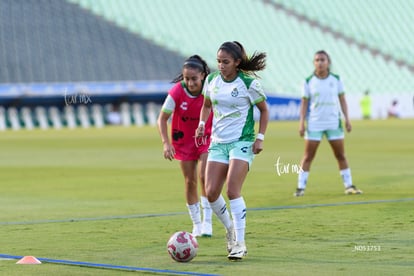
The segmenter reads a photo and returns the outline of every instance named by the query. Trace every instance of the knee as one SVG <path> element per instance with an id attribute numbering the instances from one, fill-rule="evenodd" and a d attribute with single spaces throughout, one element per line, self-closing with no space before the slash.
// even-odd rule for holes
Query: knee
<path id="1" fill-rule="evenodd" d="M 305 153 L 305 154 L 302 161 L 304 163 L 311 163 L 314 158 L 315 155 L 310 153 Z"/>
<path id="2" fill-rule="evenodd" d="M 217 189 L 213 189 L 213 187 L 212 185 L 208 185 L 208 183 L 206 183 L 205 190 L 206 192 L 206 196 L 209 202 L 215 202 L 218 198 L 220 194 L 221 193 L 215 190 Z"/>
<path id="3" fill-rule="evenodd" d="M 207 198 L 209 202 L 214 202 L 219 198 L 219 194 L 215 193 L 211 193 L 207 191 Z"/>
<path id="4" fill-rule="evenodd" d="M 197 183 L 196 179 L 186 177 L 185 180 L 185 184 L 187 188 L 187 189 L 192 190 L 197 188 Z"/>
<path id="5" fill-rule="evenodd" d="M 226 193 L 229 200 L 235 199 L 240 197 L 240 193 L 241 192 L 230 189 L 227 189 L 227 192 Z"/>
<path id="6" fill-rule="evenodd" d="M 337 161 L 341 162 L 346 161 L 346 159 L 345 154 L 341 153 L 335 153 L 335 158 L 336 156 Z"/>

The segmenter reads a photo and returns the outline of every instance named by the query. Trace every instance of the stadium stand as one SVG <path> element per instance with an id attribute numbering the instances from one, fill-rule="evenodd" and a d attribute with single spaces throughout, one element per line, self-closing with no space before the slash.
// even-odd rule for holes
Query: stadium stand
<path id="1" fill-rule="evenodd" d="M 302 82 L 312 71 L 312 56 L 317 50 L 324 49 L 330 53 L 333 61 L 332 70 L 344 79 L 347 93 L 357 95 L 368 89 L 376 95 L 395 95 L 412 92 L 414 85 L 414 61 L 413 38 L 411 34 L 411 18 L 414 13 L 414 1 L 390 0 L 345 1 L 268 0 L 202 0 L 195 2 L 191 0 L 62 0 L 0 0 L 0 93 L 0 130 L 6 127 L 17 129 L 19 124 L 26 127 L 75 127 L 79 125 L 101 127 L 108 110 L 108 104 L 123 106 L 124 125 L 154 124 L 154 116 L 160 108 L 153 104 L 146 106 L 146 102 L 161 102 L 170 84 L 169 81 L 178 73 L 183 61 L 187 56 L 197 53 L 206 59 L 213 70 L 216 66 L 216 50 L 223 41 L 237 40 L 243 43 L 250 54 L 255 50 L 267 52 L 268 57 L 266 70 L 259 73 L 263 85 L 269 94 L 299 96 Z M 93 96 L 93 101 L 86 110 L 79 105 L 86 103 L 78 100 L 83 96 Z M 84 119 L 89 115 L 89 123 Z"/>
<path id="2" fill-rule="evenodd" d="M 347 80 L 347 90 L 351 93 L 359 93 L 368 88 L 377 93 L 387 93 L 391 91 L 396 93 L 409 91 L 414 83 L 413 73 L 406 68 L 372 53 L 367 49 L 362 49 L 346 41 L 325 32 L 323 28 L 318 28 L 292 15 L 292 11 L 303 14 L 313 20 L 320 20 L 321 25 L 327 25 L 347 36 L 364 39 L 377 46 L 385 46 L 384 40 L 388 41 L 386 54 L 395 54 L 394 58 L 398 60 L 401 56 L 394 53 L 408 53 L 403 60 L 410 62 L 410 47 L 401 52 L 398 47 L 402 47 L 397 39 L 408 34 L 403 31 L 393 39 L 388 39 L 390 33 L 395 32 L 395 28 L 402 25 L 409 26 L 409 17 L 402 16 L 398 22 L 390 25 L 388 32 L 375 35 L 378 28 L 378 15 L 383 22 L 392 22 L 400 13 L 409 15 L 409 9 L 404 11 L 405 6 L 400 7 L 387 0 L 383 7 L 376 8 L 372 2 L 361 4 L 359 13 L 351 12 L 355 8 L 356 2 L 331 1 L 326 5 L 320 1 L 282 1 L 274 0 L 274 2 L 286 5 L 286 10 L 276 8 L 267 1 L 252 0 L 226 1 L 198 1 L 196 6 L 189 0 L 122 1 L 123 5 L 117 5 L 115 0 L 104 1 L 100 0 L 71 0 L 117 24 L 154 42 L 179 53 L 184 56 L 197 52 L 208 59 L 210 66 L 215 67 L 215 51 L 222 42 L 229 40 L 239 40 L 244 43 L 248 51 L 258 50 L 267 52 L 269 56 L 268 69 L 261 74 L 263 83 L 267 90 L 281 94 L 297 94 L 302 79 L 311 73 L 311 61 L 313 53 L 322 48 L 331 53 L 335 70 Z M 370 17 L 366 17 L 367 11 L 374 10 Z M 386 14 L 382 12 L 390 9 L 394 11 Z M 354 18 L 364 18 L 358 22 Z M 405 46 L 411 45 L 407 39 Z M 341 11 L 337 12 L 339 6 Z"/>
<path id="3" fill-rule="evenodd" d="M 412 29 L 409 23 L 414 12 L 414 1 L 394 1 L 388 0 L 378 1 L 374 0 L 360 1 L 356 0 L 342 1 L 339 6 L 337 1 L 329 1 L 317 0 L 313 1 L 299 0 L 270 0 L 276 3 L 278 3 L 289 9 L 297 12 L 310 18 L 310 19 L 320 23 L 324 27 L 328 27 L 358 42 L 384 53 L 397 60 L 406 61 L 412 65 L 414 64 L 414 51 L 412 47 L 414 40 L 412 33 Z"/>
<path id="4" fill-rule="evenodd" d="M 150 41 L 142 38 L 138 33 L 134 34 L 96 16 L 74 4 L 64 1 L 36 0 L 0 0 L 0 30 L 1 38 L 0 55 L 2 62 L 1 83 L 56 82 L 142 80 L 168 80 L 173 78 L 182 62 L 184 57 Z M 98 0 L 97 4 L 105 5 Z"/>

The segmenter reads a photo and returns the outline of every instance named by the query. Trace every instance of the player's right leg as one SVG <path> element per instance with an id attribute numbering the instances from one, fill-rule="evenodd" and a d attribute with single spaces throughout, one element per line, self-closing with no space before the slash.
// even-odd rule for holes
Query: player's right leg
<path id="1" fill-rule="evenodd" d="M 313 160 L 316 154 L 319 145 L 323 135 L 323 132 L 318 132 L 320 131 L 314 132 L 306 131 L 305 138 L 305 148 L 304 155 L 301 161 L 301 166 L 302 170 L 298 173 L 298 180 L 296 192 L 295 191 L 294 196 L 298 197 L 303 196 L 305 191 L 309 174 L 310 167 Z"/>
<path id="2" fill-rule="evenodd" d="M 213 233 L 212 222 L 212 210 L 208 201 L 206 192 L 205 183 L 205 175 L 206 169 L 208 152 L 204 153 L 202 153 L 199 158 L 198 167 L 198 172 L 201 189 L 201 195 L 200 200 L 203 214 L 202 219 L 202 226 L 201 235 L 205 237 L 211 237 Z"/>
<path id="3" fill-rule="evenodd" d="M 208 200 L 213 211 L 215 213 L 226 229 L 227 247 L 228 252 L 233 247 L 235 238 L 233 222 L 232 221 L 225 201 L 221 193 L 227 175 L 229 160 L 228 152 L 225 145 L 212 143 L 210 146 L 206 170 L 206 192 Z"/>
<path id="4" fill-rule="evenodd" d="M 187 206 L 189 213 L 191 219 L 193 223 L 193 229 L 192 234 L 195 236 L 201 236 L 202 225 L 201 221 L 200 204 L 198 199 L 197 180 L 197 161 L 181 161 L 180 163 L 185 182 L 185 191 Z"/>

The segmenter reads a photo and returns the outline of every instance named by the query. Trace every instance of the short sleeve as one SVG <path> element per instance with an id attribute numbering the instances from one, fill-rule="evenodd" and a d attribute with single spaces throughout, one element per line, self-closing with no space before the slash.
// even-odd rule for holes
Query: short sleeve
<path id="1" fill-rule="evenodd" d="M 339 79 L 338 82 L 338 95 L 345 94 L 344 84 L 343 83 L 341 79 Z"/>
<path id="2" fill-rule="evenodd" d="M 309 99 L 310 97 L 310 90 L 308 81 L 305 81 L 303 85 L 302 94 L 302 98 Z"/>
<path id="3" fill-rule="evenodd" d="M 210 94 L 209 87 L 208 78 L 206 78 L 204 82 L 202 93 L 205 98 L 210 99 Z"/>
<path id="4" fill-rule="evenodd" d="M 176 104 L 172 96 L 169 94 L 166 98 L 161 109 L 164 112 L 168 114 L 172 114 L 175 109 Z"/>
<path id="5" fill-rule="evenodd" d="M 256 104 L 266 100 L 266 96 L 260 82 L 255 79 L 256 80 L 253 80 L 248 90 L 250 100 L 252 104 Z"/>

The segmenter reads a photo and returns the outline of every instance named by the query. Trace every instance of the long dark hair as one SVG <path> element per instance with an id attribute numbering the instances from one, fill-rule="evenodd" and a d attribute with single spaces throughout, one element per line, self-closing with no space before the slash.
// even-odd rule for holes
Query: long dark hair
<path id="1" fill-rule="evenodd" d="M 182 69 L 186 68 L 190 68 L 199 70 L 199 72 L 203 72 L 205 74 L 205 78 L 210 72 L 210 70 L 205 60 L 203 59 L 198 55 L 192 55 L 184 61 Z M 182 81 L 183 79 L 183 75 L 181 70 L 181 73 L 176 77 L 172 80 L 172 83 L 176 83 Z"/>
<path id="2" fill-rule="evenodd" d="M 241 61 L 237 68 L 251 75 L 258 77 L 255 72 L 265 69 L 266 65 L 266 53 L 260 52 L 255 51 L 251 57 L 248 57 L 245 50 L 243 46 L 240 42 L 236 41 L 230 41 L 224 43 L 220 46 L 219 50 L 223 50 L 229 53 L 235 60 L 240 59 Z"/>

